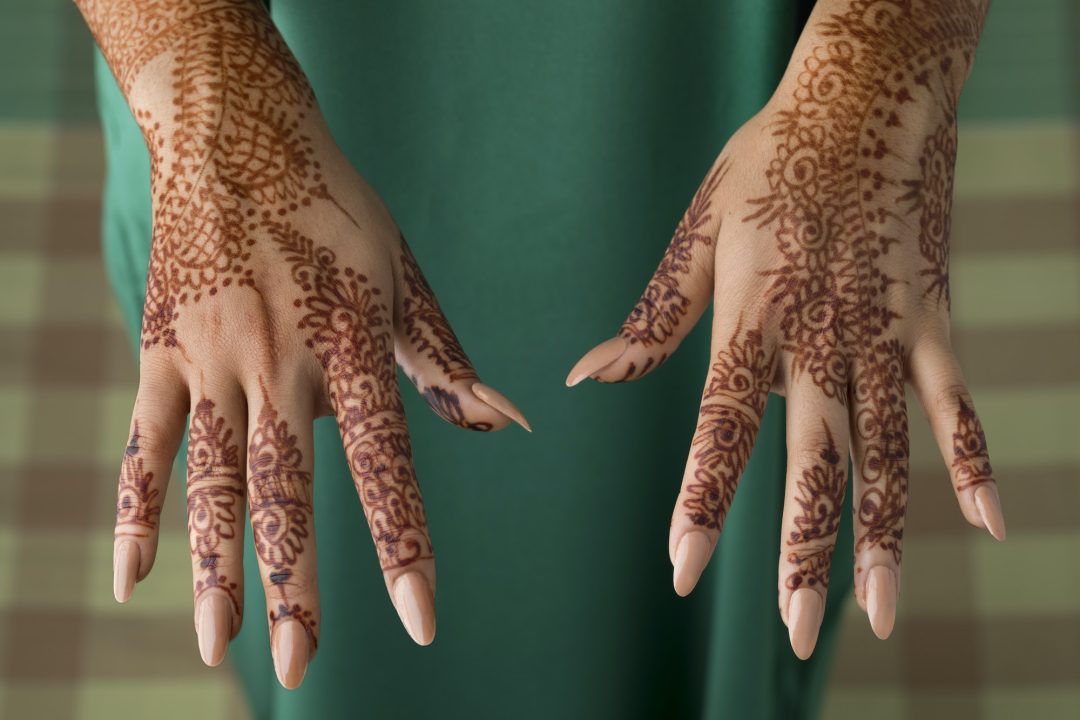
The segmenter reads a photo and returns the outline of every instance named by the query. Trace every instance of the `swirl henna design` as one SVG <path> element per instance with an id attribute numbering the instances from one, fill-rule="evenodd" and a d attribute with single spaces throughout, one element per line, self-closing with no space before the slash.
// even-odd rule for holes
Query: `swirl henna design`
<path id="1" fill-rule="evenodd" d="M 792 549 L 786 559 L 796 568 L 784 581 L 787 588 L 794 591 L 802 587 L 828 587 L 830 566 L 844 498 L 845 474 L 841 458 L 827 424 L 822 422 L 827 443 L 818 456 L 821 461 L 802 471 L 802 478 L 796 483 L 797 493 L 795 500 L 800 512 L 793 520 L 795 530 L 791 531 L 787 543 Z"/>
<path id="2" fill-rule="evenodd" d="M 957 399 L 958 406 L 957 427 L 953 435 L 953 456 L 952 466 L 954 473 L 956 490 L 962 490 L 993 481 L 993 472 L 989 459 L 986 439 L 981 423 L 975 414 L 971 399 L 958 394 Z"/>
<path id="3" fill-rule="evenodd" d="M 338 420 L 346 454 L 384 570 L 406 566 L 418 560 L 434 557 L 427 531 L 427 521 L 413 467 L 408 431 L 397 387 L 390 324 L 391 312 L 378 288 L 370 285 L 366 276 L 350 267 L 338 268 L 335 253 L 325 246 L 318 246 L 287 223 L 268 222 L 265 226 L 290 266 L 292 278 L 304 294 L 293 302 L 304 313 L 297 327 L 309 332 L 308 346 L 314 349 L 327 377 L 328 394 Z"/>
<path id="4" fill-rule="evenodd" d="M 141 455 L 139 427 L 136 420 L 124 455 L 120 476 L 116 515 L 117 519 L 115 534 L 115 538 L 143 538 L 152 534 L 157 528 L 160 518 L 163 495 L 159 488 L 155 486 L 153 472 L 144 470 L 144 461 Z"/>
<path id="5" fill-rule="evenodd" d="M 774 369 L 775 352 L 765 353 L 762 328 L 743 331 L 740 324 L 733 336 L 728 348 L 719 352 L 711 369 L 700 407 L 700 419 L 692 445 L 693 480 L 686 485 L 687 498 L 682 502 L 687 516 L 694 525 L 720 530 L 733 499 L 739 477 L 749 458 L 765 406 Z"/>
<path id="6" fill-rule="evenodd" d="M 267 601 L 277 605 L 268 612 L 272 632 L 276 625 L 286 619 L 294 619 L 301 623 L 314 650 L 318 643 L 317 621 L 314 612 L 290 596 L 290 587 L 295 585 L 294 570 L 305 549 L 305 543 L 310 536 L 309 525 L 313 516 L 311 473 L 303 469 L 303 455 L 297 444 L 297 436 L 291 433 L 285 420 L 280 420 L 263 387 L 263 403 L 258 416 L 258 425 L 248 444 L 248 490 L 254 545 L 262 566 L 266 572 Z M 271 587 L 278 595 L 272 602 L 269 595 Z"/>
<path id="7" fill-rule="evenodd" d="M 196 605 L 204 592 L 218 588 L 227 595 L 235 613 L 241 615 L 242 605 L 239 583 L 219 572 L 222 544 L 242 537 L 244 474 L 238 445 L 234 441 L 234 430 L 225 424 L 225 419 L 215 414 L 215 403 L 204 397 L 197 404 L 191 420 L 188 443 L 187 505 L 190 549 L 199 569 L 195 582 Z M 240 558 L 229 558 L 235 563 Z"/>

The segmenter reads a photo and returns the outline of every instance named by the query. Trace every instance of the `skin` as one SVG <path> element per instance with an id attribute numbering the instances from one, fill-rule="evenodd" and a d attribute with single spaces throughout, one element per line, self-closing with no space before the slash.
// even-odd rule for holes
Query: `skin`
<path id="1" fill-rule="evenodd" d="M 636 379 L 662 365 L 713 300 L 712 364 L 668 540 L 677 593 L 689 594 L 709 560 L 754 443 L 770 390 L 787 396 L 788 468 L 778 579 L 779 609 L 798 657 L 812 653 L 822 616 L 850 454 L 853 469 L 856 595 L 878 637 L 887 637 L 893 626 L 899 585 L 908 481 L 909 451 L 905 387 L 911 384 L 929 418 L 949 470 L 961 512 L 968 522 L 1004 540 L 1004 523 L 982 428 L 949 342 L 949 231 L 956 146 L 956 108 L 987 10 L 984 0 L 819 0 L 770 103 L 731 137 L 692 201 L 648 287 L 616 336 L 589 352 L 569 374 L 570 386 L 588 377 L 607 383 Z"/>
<path id="2" fill-rule="evenodd" d="M 391 598 L 413 640 L 428 645 L 434 634 L 435 561 L 397 383 L 396 361 L 436 413 L 458 427 L 487 431 L 528 422 L 507 398 L 481 383 L 393 219 L 377 196 L 344 158 L 327 131 L 308 81 L 257 0 L 81 0 L 77 1 L 142 130 L 152 161 L 153 235 L 141 336 L 140 383 L 121 471 L 114 553 L 114 590 L 123 603 L 154 563 L 162 503 L 173 459 L 190 415 L 187 485 L 196 631 L 206 664 L 219 664 L 243 617 L 243 502 L 248 506 L 266 599 L 266 614 L 277 675 L 285 687 L 298 687 L 319 642 L 320 618 L 312 503 L 313 419 L 334 415 Z"/>

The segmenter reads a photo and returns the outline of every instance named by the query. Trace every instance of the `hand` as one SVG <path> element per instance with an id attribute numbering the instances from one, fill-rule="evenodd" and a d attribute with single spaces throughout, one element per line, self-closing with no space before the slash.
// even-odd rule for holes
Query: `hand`
<path id="1" fill-rule="evenodd" d="M 712 362 L 668 541 L 677 594 L 690 593 L 711 555 L 755 438 L 770 389 L 787 396 L 788 463 L 779 576 L 779 607 L 798 657 L 812 653 L 823 612 L 831 559 L 845 490 L 847 455 L 853 459 L 856 595 L 879 638 L 892 632 L 899 582 L 909 455 L 905 383 L 913 384 L 949 468 L 960 509 L 967 521 L 1004 540 L 1005 528 L 982 429 L 949 342 L 948 244 L 956 134 L 955 109 L 981 27 L 983 3 L 925 0 L 916 9 L 898 2 L 845 2 L 820 2 L 771 103 L 732 136 L 692 201 L 647 289 L 617 335 L 586 354 L 570 372 L 568 386 L 590 377 L 606 383 L 636 379 L 658 367 L 674 350 L 713 299 Z"/>
<path id="2" fill-rule="evenodd" d="M 141 339 L 140 384 L 120 479 L 115 536 L 115 595 L 123 603 L 154 563 L 162 501 L 169 472 L 190 411 L 187 494 L 196 624 L 201 655 L 215 666 L 239 629 L 243 610 L 243 502 L 247 500 L 266 598 L 275 668 L 283 685 L 296 688 L 318 643 L 321 628 L 312 511 L 313 418 L 333 413 L 337 420 L 352 475 L 371 530 L 388 590 L 408 632 L 418 644 L 430 643 L 434 633 L 434 557 L 397 384 L 395 358 L 435 412 L 454 425 L 475 430 L 498 430 L 514 420 L 529 429 L 526 421 L 507 399 L 481 383 L 388 211 L 336 148 L 322 120 L 307 82 L 259 3 L 205 1 L 197 3 L 83 3 L 84 8 L 143 130 L 152 158 L 153 238 Z"/>

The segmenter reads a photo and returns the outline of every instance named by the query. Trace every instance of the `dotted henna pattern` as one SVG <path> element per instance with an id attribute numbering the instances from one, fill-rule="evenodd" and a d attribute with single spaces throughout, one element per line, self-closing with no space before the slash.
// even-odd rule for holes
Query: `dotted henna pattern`
<path id="1" fill-rule="evenodd" d="M 212 588 L 221 589 L 227 594 L 236 612 L 240 614 L 242 605 L 238 583 L 219 572 L 219 547 L 222 541 L 235 539 L 242 526 L 244 493 L 244 474 L 239 447 L 234 441 L 233 429 L 226 427 L 224 418 L 214 414 L 215 403 L 203 397 L 197 404 L 191 419 L 188 443 L 187 505 L 190 549 L 199 566 L 195 583 L 196 598 Z"/>
<path id="2" fill-rule="evenodd" d="M 285 618 L 295 619 L 303 625 L 314 647 L 318 644 L 317 624 L 313 612 L 288 597 L 293 578 L 293 568 L 304 551 L 313 514 L 311 474 L 302 469 L 303 458 L 295 435 L 291 434 L 286 420 L 279 420 L 277 411 L 270 402 L 264 389 L 257 427 L 253 433 L 248 446 L 248 490 L 254 545 L 259 558 L 268 571 L 269 586 L 278 592 L 277 607 L 269 611 L 270 629 Z"/>
<path id="3" fill-rule="evenodd" d="M 787 544 L 795 548 L 787 554 L 787 561 L 796 567 L 784 582 L 791 591 L 804 586 L 827 588 L 836 534 L 843 505 L 845 485 L 845 473 L 841 458 L 827 424 L 823 423 L 826 444 L 819 454 L 819 462 L 802 471 L 802 477 L 797 483 L 797 494 L 795 498 L 800 513 L 793 519 L 796 530 L 791 532 Z"/>
<path id="4" fill-rule="evenodd" d="M 337 267 L 335 254 L 328 248 L 320 246 L 287 223 L 268 222 L 265 227 L 290 266 L 292 278 L 303 294 L 293 302 L 304 313 L 297 327 L 309 333 L 308 345 L 315 351 L 328 379 L 328 394 L 337 417 L 346 454 L 384 570 L 400 566 L 433 556 L 420 494 L 412 464 L 412 455 L 406 423 L 398 391 L 390 324 L 392 315 L 378 288 L 369 285 L 367 276 L 349 267 Z"/>
<path id="5" fill-rule="evenodd" d="M 137 421 L 124 454 L 119 482 L 117 509 L 116 537 L 129 537 L 136 538 L 147 537 L 157 528 L 160 516 L 163 497 L 159 489 L 152 487 L 155 474 L 144 470 L 144 464 L 139 443 L 140 439 Z"/>

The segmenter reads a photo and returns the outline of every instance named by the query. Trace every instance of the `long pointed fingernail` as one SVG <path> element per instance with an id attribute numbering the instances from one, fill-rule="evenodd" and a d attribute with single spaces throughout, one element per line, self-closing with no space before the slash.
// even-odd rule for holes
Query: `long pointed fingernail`
<path id="1" fill-rule="evenodd" d="M 566 387 L 573 387 L 589 377 L 615 362 L 628 348 L 628 343 L 624 338 L 615 337 L 601 343 L 585 354 L 573 367 L 567 377 L 566 382 Z"/>
<path id="2" fill-rule="evenodd" d="M 987 530 L 997 541 L 1004 541 L 1006 537 L 1006 530 L 999 497 L 996 489 L 990 485 L 984 485 L 976 489 L 974 497 L 976 507 Z"/>
<path id="3" fill-rule="evenodd" d="M 866 600 L 866 608 L 871 626 L 876 636 L 883 640 L 889 637 L 894 627 L 897 599 L 896 576 L 892 569 L 884 566 L 875 566 L 870 571 L 867 577 Z"/>
<path id="4" fill-rule="evenodd" d="M 396 579 L 393 588 L 394 605 L 405 628 L 413 640 L 420 645 L 427 645 L 432 642 L 435 631 L 435 622 L 434 599 L 426 578 L 420 572 L 409 572 Z"/>
<path id="5" fill-rule="evenodd" d="M 288 619 L 274 627 L 271 646 L 276 674 L 282 686 L 288 689 L 294 689 L 300 685 L 305 675 L 310 654 L 310 646 L 306 631 L 302 623 L 294 619 Z"/>
<path id="6" fill-rule="evenodd" d="M 790 643 L 796 656 L 803 660 L 809 658 L 815 648 L 823 615 L 823 603 L 820 595 L 814 590 L 807 588 L 801 588 L 793 593 L 789 602 L 788 616 L 789 637 Z"/>
<path id="7" fill-rule="evenodd" d="M 224 658 L 231 633 L 231 613 L 228 599 L 218 591 L 209 593 L 201 598 L 196 613 L 197 622 L 196 626 L 200 656 L 205 664 L 211 667 L 219 665 Z"/>
<path id="8" fill-rule="evenodd" d="M 113 587 L 115 600 L 120 603 L 126 603 L 131 597 L 137 578 L 140 561 L 140 552 L 139 547 L 134 541 L 126 540 L 119 543 L 114 554 L 114 580 Z"/>
<path id="9" fill-rule="evenodd" d="M 711 549 L 711 543 L 709 539 L 704 533 L 696 531 L 689 531 L 679 541 L 675 554 L 673 574 L 673 584 L 675 592 L 680 596 L 685 597 L 695 588 L 710 557 Z"/>
<path id="10" fill-rule="evenodd" d="M 511 419 L 527 431 L 532 432 L 531 426 L 523 414 L 508 398 L 496 390 L 481 383 L 475 383 L 470 387 L 473 393 L 477 398 L 497 411 Z"/>

